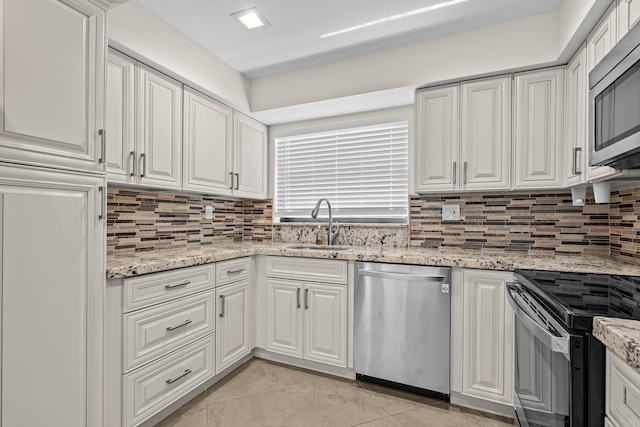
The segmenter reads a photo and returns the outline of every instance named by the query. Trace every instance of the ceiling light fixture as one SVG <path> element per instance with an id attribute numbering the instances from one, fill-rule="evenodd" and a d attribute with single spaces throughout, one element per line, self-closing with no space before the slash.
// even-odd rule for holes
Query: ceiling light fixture
<path id="1" fill-rule="evenodd" d="M 469 0 L 450 0 L 444 2 L 407 12 L 383 18 L 340 30 L 324 34 L 319 37 L 325 38 L 353 31 L 394 20 L 416 15 L 451 6 L 468 1 Z"/>
<path id="2" fill-rule="evenodd" d="M 256 7 L 250 9 L 234 13 L 229 15 L 240 22 L 247 30 L 251 30 L 269 26 L 270 24 L 258 10 Z"/>

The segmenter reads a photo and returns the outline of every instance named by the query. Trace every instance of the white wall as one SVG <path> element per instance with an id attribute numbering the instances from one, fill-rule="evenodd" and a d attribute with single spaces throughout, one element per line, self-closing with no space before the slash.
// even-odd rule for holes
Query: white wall
<path id="1" fill-rule="evenodd" d="M 248 79 L 158 16 L 136 2 L 131 1 L 108 11 L 108 35 L 110 45 L 139 60 L 201 91 L 242 112 L 249 113 L 250 101 L 250 83 Z"/>
<path id="2" fill-rule="evenodd" d="M 251 84 L 251 108 L 255 112 L 351 96 L 403 87 L 419 87 L 447 80 L 467 78 L 471 76 L 501 73 L 509 70 L 533 68 L 551 64 L 557 60 L 557 13 L 553 12 L 545 14 L 403 46 L 317 66 L 253 80 Z"/>

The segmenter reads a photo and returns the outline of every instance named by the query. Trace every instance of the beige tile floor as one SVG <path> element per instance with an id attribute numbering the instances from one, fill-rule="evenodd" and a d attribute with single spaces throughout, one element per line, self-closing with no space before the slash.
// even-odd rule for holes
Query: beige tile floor
<path id="1" fill-rule="evenodd" d="M 485 427 L 513 427 L 513 421 L 449 404 L 442 401 L 382 387 L 371 384 L 332 377 L 259 359 L 253 359 L 220 382 L 195 398 L 157 426 L 164 427 L 211 427 L 234 426 L 245 427 L 262 426 L 285 427 L 321 427 L 359 426 L 366 427 L 402 427 L 425 426 L 460 427 L 464 426 Z"/>

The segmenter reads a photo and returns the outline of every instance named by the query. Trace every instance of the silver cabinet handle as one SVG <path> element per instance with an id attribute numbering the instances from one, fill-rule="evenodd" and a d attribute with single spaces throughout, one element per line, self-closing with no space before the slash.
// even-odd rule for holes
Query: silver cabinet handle
<path id="1" fill-rule="evenodd" d="M 165 285 L 166 290 L 167 289 L 171 289 L 184 286 L 191 284 L 191 281 L 186 281 L 184 282 L 175 284 L 171 284 Z"/>
<path id="2" fill-rule="evenodd" d="M 142 172 L 140 176 L 141 177 L 145 177 L 146 173 L 146 154 L 144 153 L 143 152 L 140 156 L 140 158 L 142 162 Z"/>
<path id="3" fill-rule="evenodd" d="M 106 163 L 106 130 L 101 128 L 98 132 L 101 138 L 101 156 L 99 160 L 99 163 Z"/>
<path id="4" fill-rule="evenodd" d="M 220 297 L 221 301 L 221 308 L 220 315 L 218 315 L 222 318 L 225 317 L 225 295 L 221 295 Z"/>
<path id="5" fill-rule="evenodd" d="M 235 189 L 238 190 L 239 190 L 239 173 L 235 173 L 236 179 L 236 184 Z"/>
<path id="6" fill-rule="evenodd" d="M 309 306 L 308 305 L 308 297 L 309 289 L 305 289 L 305 310 L 308 310 Z"/>
<path id="7" fill-rule="evenodd" d="M 464 161 L 463 164 L 463 184 L 467 185 L 467 172 L 468 166 L 467 161 Z"/>
<path id="8" fill-rule="evenodd" d="M 99 221 L 100 220 L 104 220 L 105 216 L 106 194 L 105 189 L 103 186 L 99 186 L 98 189 L 101 195 L 100 200 L 100 205 L 101 205 L 100 209 L 100 213 L 98 216 Z"/>
<path id="9" fill-rule="evenodd" d="M 166 382 L 167 384 L 171 384 L 192 373 L 193 372 L 189 369 L 186 369 L 182 374 L 172 379 L 167 379 Z"/>
<path id="10" fill-rule="evenodd" d="M 192 320 L 188 319 L 182 323 L 178 325 L 174 326 L 166 327 L 166 330 L 169 331 L 173 331 L 180 328 L 188 325 L 192 323 Z"/>
<path id="11" fill-rule="evenodd" d="M 233 186 L 234 180 L 234 176 L 233 172 L 228 173 L 230 174 L 231 178 L 231 184 L 229 188 L 229 189 L 233 190 L 234 184 Z"/>
<path id="12" fill-rule="evenodd" d="M 572 171 L 573 175 L 578 175 L 582 174 L 582 171 L 578 169 L 578 162 L 577 157 L 578 159 L 578 153 L 582 153 L 582 148 L 578 147 L 574 147 L 576 148 L 573 148 L 573 166 Z"/>
<path id="13" fill-rule="evenodd" d="M 242 272 L 245 271 L 245 267 L 234 270 L 229 270 L 228 269 L 227 274 L 237 274 Z"/>
<path id="14" fill-rule="evenodd" d="M 297 289 L 296 295 L 297 299 L 297 308 L 299 309 L 301 307 L 300 302 L 300 290 L 302 289 L 298 288 Z"/>
<path id="15" fill-rule="evenodd" d="M 453 162 L 453 184 L 455 185 L 457 182 L 457 162 Z"/>
<path id="16" fill-rule="evenodd" d="M 136 158 L 136 154 L 135 150 L 133 151 L 130 152 L 130 153 L 132 160 L 132 164 L 130 176 L 133 177 L 136 175 L 136 164 L 137 166 Z"/>

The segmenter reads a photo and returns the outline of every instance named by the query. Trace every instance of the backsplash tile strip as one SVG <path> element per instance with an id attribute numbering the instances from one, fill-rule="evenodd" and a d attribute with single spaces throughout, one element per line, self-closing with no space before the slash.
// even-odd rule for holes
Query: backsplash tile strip
<path id="1" fill-rule="evenodd" d="M 612 257 L 617 258 L 623 261 L 640 264 L 640 187 L 631 188 L 612 191 L 610 201 L 610 248 Z"/>
<path id="2" fill-rule="evenodd" d="M 587 205 L 578 207 L 572 205 L 570 193 L 502 194 L 495 195 L 461 194 L 447 196 L 409 195 L 410 226 L 341 225 L 340 244 L 401 247 L 468 248 L 480 249 L 489 248 L 530 253 L 579 253 L 604 256 L 609 255 L 626 262 L 640 264 L 640 186 L 632 188 L 612 191 L 610 204 L 595 204 L 589 193 Z M 108 188 L 107 252 L 143 251 L 163 248 L 221 244 L 235 242 L 287 242 L 314 243 L 316 225 L 302 224 L 274 224 L 272 220 L 273 200 L 240 200 L 216 196 L 139 190 L 122 188 Z M 440 209 L 444 203 L 461 205 L 461 221 L 442 222 Z M 214 220 L 204 220 L 204 205 L 213 205 Z"/>
<path id="3" fill-rule="evenodd" d="M 410 195 L 410 246 L 435 248 L 458 247 L 470 249 L 503 249 L 507 251 L 573 253 L 581 253 L 595 255 L 609 255 L 609 206 L 590 203 L 584 206 L 572 206 L 571 193 L 537 193 L 533 194 L 505 194 L 495 195 L 469 194 L 445 196 Z M 460 204 L 460 221 L 441 221 L 442 204 Z"/>

